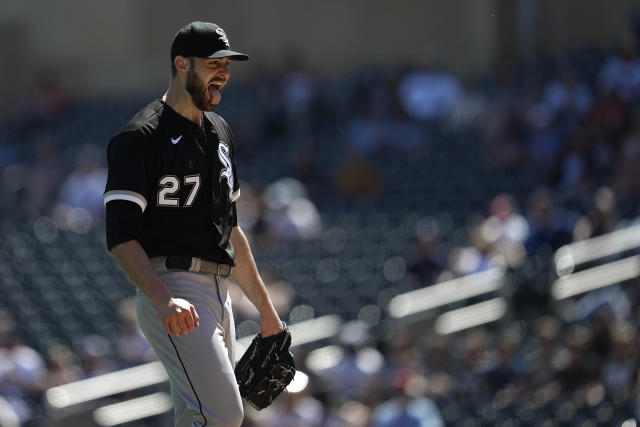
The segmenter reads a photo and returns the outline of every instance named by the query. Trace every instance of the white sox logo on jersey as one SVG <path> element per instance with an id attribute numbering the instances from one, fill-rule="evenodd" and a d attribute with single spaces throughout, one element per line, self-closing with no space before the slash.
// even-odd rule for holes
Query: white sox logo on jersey
<path id="1" fill-rule="evenodd" d="M 221 37 L 219 37 L 225 44 L 228 50 L 230 47 L 230 45 L 226 34 L 222 28 L 218 28 L 214 31 Z"/>
<path id="2" fill-rule="evenodd" d="M 229 201 L 233 200 L 233 194 L 234 180 L 232 168 L 232 163 L 230 157 L 230 148 L 226 143 L 221 141 L 218 147 L 218 157 L 223 165 L 223 169 L 220 173 L 220 180 L 226 179 L 229 189 Z"/>

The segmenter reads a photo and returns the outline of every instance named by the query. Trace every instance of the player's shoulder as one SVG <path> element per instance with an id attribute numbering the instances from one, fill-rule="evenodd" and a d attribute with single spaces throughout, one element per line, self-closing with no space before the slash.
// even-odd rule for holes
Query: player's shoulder
<path id="1" fill-rule="evenodd" d="M 110 141 L 110 145 L 119 144 L 129 145 L 135 143 L 148 143 L 153 139 L 152 137 L 157 134 L 165 104 L 159 100 L 155 100 L 141 109 L 117 132 L 113 136 Z"/>
<path id="2" fill-rule="evenodd" d="M 165 105 L 161 100 L 155 100 L 144 107 L 135 114 L 124 126 L 118 133 L 139 132 L 146 134 L 151 133 L 157 129 L 159 125 Z"/>
<path id="3" fill-rule="evenodd" d="M 224 118 L 218 114 L 213 112 L 205 112 L 204 115 L 207 120 L 211 123 L 221 139 L 226 140 L 225 142 L 233 143 L 233 134 L 231 128 Z"/>

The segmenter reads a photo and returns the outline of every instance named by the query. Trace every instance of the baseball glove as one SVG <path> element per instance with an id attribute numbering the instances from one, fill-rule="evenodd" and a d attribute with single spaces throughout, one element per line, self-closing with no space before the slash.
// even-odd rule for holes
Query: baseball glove
<path id="1" fill-rule="evenodd" d="M 253 407 L 258 410 L 263 409 L 270 405 L 277 396 L 284 390 L 294 377 L 296 371 L 292 354 L 289 350 L 291 343 L 291 334 L 285 324 L 284 330 L 275 336 L 263 337 L 260 333 L 255 337 L 235 367 L 235 374 L 241 396 Z"/>

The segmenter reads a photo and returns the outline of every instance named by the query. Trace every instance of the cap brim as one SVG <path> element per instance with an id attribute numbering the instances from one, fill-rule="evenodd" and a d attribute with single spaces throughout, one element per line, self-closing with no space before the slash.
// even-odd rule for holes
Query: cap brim
<path id="1" fill-rule="evenodd" d="M 245 61 L 249 60 L 250 58 L 248 55 L 238 52 L 230 50 L 220 50 L 209 56 L 207 57 L 210 58 L 221 58 L 228 57 L 232 59 L 232 60 Z"/>

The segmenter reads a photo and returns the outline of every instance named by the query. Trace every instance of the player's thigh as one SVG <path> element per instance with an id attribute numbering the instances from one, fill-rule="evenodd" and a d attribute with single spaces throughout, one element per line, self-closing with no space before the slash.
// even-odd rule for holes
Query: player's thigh
<path id="1" fill-rule="evenodd" d="M 188 336 L 170 337 L 190 380 L 191 391 L 185 383 L 179 387 L 179 391 L 185 393 L 185 399 L 189 399 L 191 395 L 190 391 L 194 393 L 205 417 L 211 425 L 231 426 L 240 424 L 243 416 L 241 399 L 237 385 L 232 363 L 228 356 L 228 349 L 224 341 L 222 332 L 218 326 L 211 328 L 207 325 L 203 327 L 202 316 L 199 328 L 195 328 Z"/>
<path id="2" fill-rule="evenodd" d="M 239 425 L 242 419 L 242 404 L 227 346 L 224 341 L 221 327 L 212 311 L 205 306 L 199 307 L 200 326 L 194 329 L 186 336 L 175 337 L 167 335 L 162 322 L 157 315 L 153 304 L 145 295 L 138 295 L 135 300 L 141 329 L 157 353 L 168 373 L 176 398 L 183 399 L 198 421 L 202 418 L 210 425 L 230 426 Z"/>

